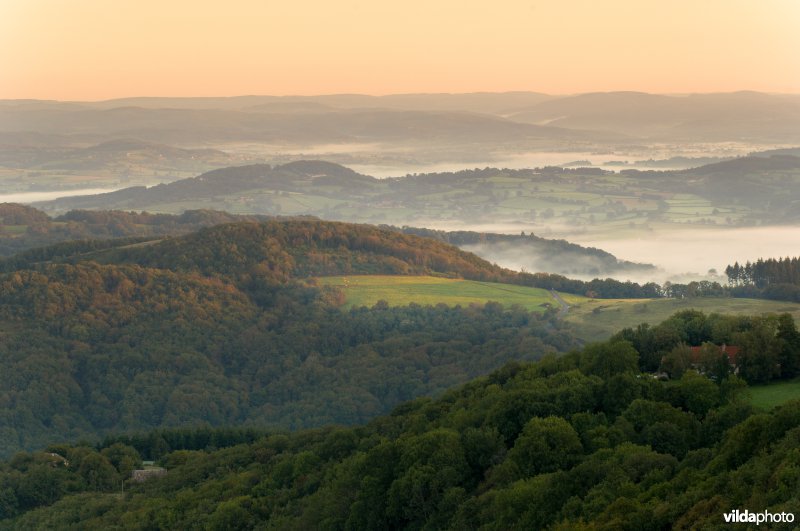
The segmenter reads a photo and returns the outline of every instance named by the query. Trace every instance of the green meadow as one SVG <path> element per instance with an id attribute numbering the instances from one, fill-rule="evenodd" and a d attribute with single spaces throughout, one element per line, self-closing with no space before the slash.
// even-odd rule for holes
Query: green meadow
<path id="1" fill-rule="evenodd" d="M 550 305 L 559 306 L 547 290 L 506 284 L 424 276 L 347 276 L 321 277 L 316 280 L 320 286 L 335 286 L 342 289 L 346 297 L 345 306 L 372 306 L 382 299 L 392 306 L 400 306 L 415 303 L 421 305 L 434 305 L 439 304 L 467 306 L 471 304 L 483 304 L 489 301 L 495 301 L 507 306 L 518 305 L 532 311 L 542 311 Z"/>
<path id="2" fill-rule="evenodd" d="M 750 393 L 751 403 L 759 409 L 768 410 L 791 400 L 796 400 L 800 399 L 800 379 L 793 380 L 766 384 L 766 385 L 751 386 L 749 389 Z"/>
<path id="3" fill-rule="evenodd" d="M 565 300 L 571 307 L 565 319 L 576 326 L 576 335 L 586 341 L 600 341 L 606 339 L 622 328 L 633 327 L 641 323 L 656 324 L 668 318 L 676 312 L 684 310 L 697 310 L 707 313 L 720 313 L 742 315 L 759 315 L 767 313 L 791 313 L 796 320 L 800 320 L 800 304 L 788 302 L 725 297 L 721 298 L 649 299 L 589 299 L 566 295 Z"/>
<path id="4" fill-rule="evenodd" d="M 509 306 L 516 304 L 533 311 L 542 311 L 549 306 L 559 306 L 547 290 L 506 284 L 424 276 L 351 276 L 322 277 L 317 279 L 319 285 L 341 287 L 345 295 L 345 306 L 371 306 L 384 299 L 391 307 L 411 304 L 430 305 L 440 304 L 465 306 L 493 301 Z M 577 336 L 587 342 L 604 340 L 623 328 L 636 326 L 641 323 L 657 324 L 679 311 L 692 309 L 707 313 L 724 313 L 742 315 L 759 315 L 767 313 L 789 313 L 800 321 L 800 304 L 787 302 L 736 298 L 638 299 L 591 299 L 573 294 L 559 293 L 570 307 L 565 320 L 573 325 Z"/>

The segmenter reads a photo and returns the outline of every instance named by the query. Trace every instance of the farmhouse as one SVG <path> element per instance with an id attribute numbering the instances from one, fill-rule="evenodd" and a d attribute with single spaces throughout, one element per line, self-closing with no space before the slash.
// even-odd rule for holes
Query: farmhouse
<path id="1" fill-rule="evenodd" d="M 726 355 L 729 363 L 734 373 L 738 373 L 738 368 L 737 357 L 740 350 L 738 346 L 734 346 L 723 344 L 718 347 L 720 354 Z M 691 363 L 693 368 L 699 367 L 700 363 L 700 357 L 702 346 L 691 346 Z"/>

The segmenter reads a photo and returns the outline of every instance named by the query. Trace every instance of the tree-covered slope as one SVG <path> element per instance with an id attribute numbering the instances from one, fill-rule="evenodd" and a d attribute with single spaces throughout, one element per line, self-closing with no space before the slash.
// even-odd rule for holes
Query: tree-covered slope
<path id="1" fill-rule="evenodd" d="M 24 453 L 0 465 L 0 488 L 5 528 L 61 528 L 74 527 L 149 529 L 201 528 L 208 529 L 601 529 L 647 530 L 724 528 L 724 514 L 736 510 L 798 513 L 800 508 L 797 449 L 800 439 L 800 402 L 793 401 L 769 413 L 755 413 L 742 397 L 744 383 L 734 375 L 715 382 L 693 371 L 666 383 L 639 373 L 639 351 L 629 343 L 618 339 L 560 357 L 549 357 L 537 363 L 514 363 L 433 399 L 421 397 L 364 426 L 265 435 L 244 431 L 181 430 L 109 438 L 98 446 L 52 445 L 46 452 Z M 124 495 L 115 495 L 129 470 L 142 458 L 158 459 L 167 474 L 141 483 L 127 481 Z M 685 334 L 692 330 L 691 321 L 679 316 Z M 793 529 L 790 525 L 770 525 L 769 529 Z"/>
<path id="2" fill-rule="evenodd" d="M 551 314 L 539 315 L 491 304 L 481 308 L 418 307 L 341 310 L 339 292 L 304 282 L 301 277 L 322 273 L 393 272 L 483 275 L 503 271 L 446 244 L 389 231 L 344 224 L 295 221 L 225 225 L 167 240 L 93 249 L 84 242 L 42 250 L 9 264 L 0 279 L 0 454 L 40 446 L 48 441 L 92 437 L 113 431 L 184 425 L 244 423 L 263 426 L 302 427 L 363 422 L 414 396 L 434 394 L 514 359 L 536 359 L 546 353 L 568 349 L 577 343 Z"/>
<path id="3" fill-rule="evenodd" d="M 512 273 L 453 246 L 427 238 L 402 234 L 394 230 L 370 226 L 312 220 L 291 220 L 259 223 L 238 223 L 215 226 L 181 237 L 160 241 L 152 245 L 120 248 L 97 256 L 98 261 L 132 262 L 155 267 L 227 275 L 234 277 L 245 275 L 265 275 L 279 279 L 337 274 L 411 274 L 434 273 L 480 278 L 512 276 Z"/>
<path id="4" fill-rule="evenodd" d="M 35 448 L 48 442 L 122 431 L 187 425 L 243 423 L 249 425 L 299 428 L 334 423 L 362 423 L 417 395 L 433 395 L 512 360 L 532 360 L 552 352 L 566 351 L 579 344 L 552 312 L 538 314 L 490 303 L 482 307 L 417 306 L 341 309 L 342 295 L 337 289 L 314 286 L 313 276 L 323 274 L 430 274 L 528 284 L 574 281 L 543 275 L 520 274 L 501 269 L 445 243 L 375 227 L 317 221 L 295 220 L 221 225 L 180 237 L 94 248 L 84 242 L 31 252 L 6 264 L 0 279 L 0 454 Z M 667 347 L 647 351 L 648 370 L 683 337 L 667 331 Z M 598 288 L 645 289 L 634 285 L 600 283 Z M 765 380 L 774 377 L 769 366 L 760 368 Z M 576 283 L 574 289 L 585 289 L 593 283 Z"/>
<path id="5" fill-rule="evenodd" d="M 130 238 L 155 239 L 162 236 L 186 234 L 213 225 L 246 221 L 256 222 L 274 219 L 270 216 L 234 214 L 212 210 L 187 210 L 180 214 L 156 214 L 119 211 L 74 210 L 52 217 L 33 207 L 10 203 L 0 204 L 0 257 L 22 253 L 28 250 L 73 240 Z M 522 236 L 458 231 L 453 232 L 385 226 L 390 229 L 440 240 L 481 256 L 490 261 L 518 265 L 526 270 L 575 275 L 609 276 L 622 272 L 651 272 L 655 269 L 653 265 L 627 262 L 599 249 L 584 247 L 561 240 L 546 239 L 532 234 Z M 334 166 L 324 178 L 318 174 L 316 181 L 326 181 L 330 184 L 357 189 L 362 187 L 349 169 Z M 312 172 L 315 164 L 310 162 L 305 164 L 295 163 L 295 167 L 305 167 Z M 336 184 L 353 180 L 350 184 Z"/>
<path id="6" fill-rule="evenodd" d="M 284 219 L 261 222 L 240 222 L 204 228 L 192 234 L 158 240 L 146 238 L 66 243 L 26 251 L 0 263 L 0 269 L 8 271 L 50 261 L 76 262 L 90 260 L 106 263 L 134 263 L 144 266 L 225 276 L 238 281 L 271 282 L 313 276 L 355 274 L 441 275 L 477 280 L 488 280 L 563 291 L 582 295 L 588 292 L 599 298 L 649 298 L 661 296 L 660 287 L 654 283 L 642 285 L 608 279 L 585 282 L 554 274 L 517 272 L 505 269 L 447 243 L 429 238 L 404 233 L 394 228 L 321 221 L 312 219 Z"/>
<path id="7" fill-rule="evenodd" d="M 96 211 L 74 210 L 52 218 L 43 212 L 32 207 L 13 203 L 0 203 L 0 257 L 6 257 L 31 249 L 68 241 L 87 239 L 109 239 L 131 237 L 136 237 L 153 239 L 160 236 L 185 234 L 207 226 L 238 221 L 255 221 L 267 219 L 263 216 L 250 216 L 234 215 L 224 212 L 208 210 L 188 210 L 179 215 L 157 214 L 116 211 Z"/>

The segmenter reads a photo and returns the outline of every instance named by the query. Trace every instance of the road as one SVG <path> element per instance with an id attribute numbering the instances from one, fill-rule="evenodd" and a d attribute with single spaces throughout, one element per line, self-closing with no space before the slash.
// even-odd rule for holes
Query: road
<path id="1" fill-rule="evenodd" d="M 551 289 L 550 292 L 551 296 L 559 303 L 560 309 L 558 315 L 559 318 L 564 318 L 568 312 L 570 307 L 556 291 Z"/>

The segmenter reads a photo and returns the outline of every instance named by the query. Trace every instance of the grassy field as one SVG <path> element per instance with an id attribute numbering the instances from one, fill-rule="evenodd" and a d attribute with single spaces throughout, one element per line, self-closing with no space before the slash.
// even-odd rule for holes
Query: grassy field
<path id="1" fill-rule="evenodd" d="M 722 313 L 742 315 L 758 315 L 766 313 L 790 313 L 800 322 L 800 304 L 786 302 L 755 299 L 724 298 L 666 299 L 590 299 L 568 295 L 564 299 L 571 307 L 565 320 L 576 325 L 576 333 L 582 339 L 588 341 L 599 341 L 607 338 L 620 329 L 627 327 L 632 327 L 644 322 L 654 325 L 666 319 L 677 311 L 693 309 L 707 313 Z"/>
<path id="2" fill-rule="evenodd" d="M 751 401 L 754 406 L 761 409 L 768 410 L 791 400 L 800 399 L 800 379 L 795 379 L 791 381 L 772 383 L 766 385 L 754 386 L 750 387 Z"/>
<path id="3" fill-rule="evenodd" d="M 15 234 L 19 235 L 27 233 L 28 225 L 4 225 L 0 227 L 0 231 L 9 234 Z"/>
<path id="4" fill-rule="evenodd" d="M 399 306 L 414 303 L 422 305 L 435 305 L 440 303 L 465 306 L 475 303 L 482 304 L 488 301 L 495 301 L 508 306 L 517 304 L 531 311 L 542 311 L 549 305 L 557 305 L 547 290 L 541 289 L 495 283 L 421 276 L 338 276 L 317 278 L 319 285 L 336 286 L 342 288 L 346 296 L 346 306 L 372 306 L 380 300 L 384 300 L 392 306 Z"/>
<path id="5" fill-rule="evenodd" d="M 339 276 L 317 278 L 318 284 L 342 287 L 346 297 L 346 306 L 371 306 L 383 299 L 393 307 L 413 303 L 424 305 L 446 304 L 466 306 L 473 303 L 483 304 L 488 301 L 495 301 L 508 306 L 516 304 L 533 311 L 542 311 L 549 305 L 558 306 L 547 290 L 504 284 L 422 276 Z M 694 309 L 707 313 L 722 313 L 742 315 L 759 315 L 767 313 L 790 313 L 800 322 L 800 304 L 786 302 L 735 298 L 661 299 L 591 299 L 561 292 L 561 296 L 570 307 L 565 319 L 574 326 L 576 335 L 584 341 L 603 341 L 624 327 L 633 327 L 644 322 L 655 325 L 681 310 Z"/>

